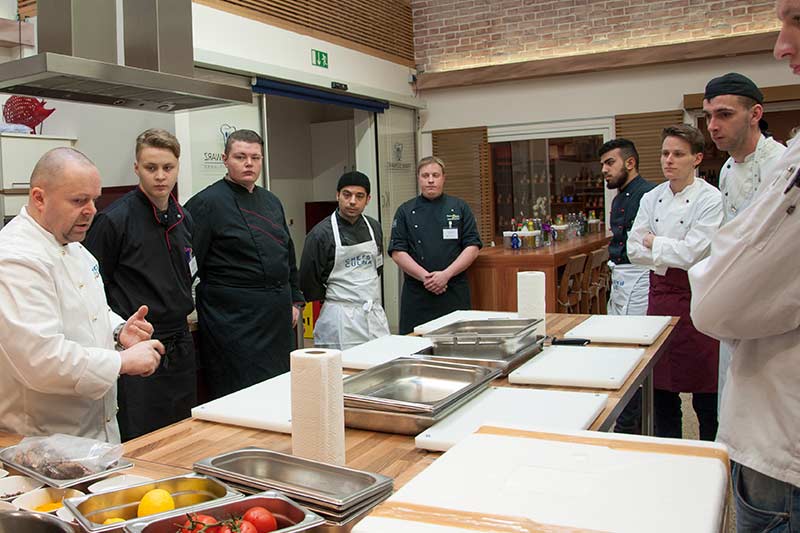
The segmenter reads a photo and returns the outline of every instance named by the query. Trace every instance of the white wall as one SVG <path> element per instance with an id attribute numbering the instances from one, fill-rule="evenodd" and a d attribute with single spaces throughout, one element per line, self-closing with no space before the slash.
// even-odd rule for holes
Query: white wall
<path id="1" fill-rule="evenodd" d="M 481 126 L 496 126 L 613 116 L 619 114 L 638 113 L 682 109 L 684 94 L 702 93 L 708 79 L 734 70 L 746 75 L 762 86 L 797 84 L 799 79 L 791 74 L 785 62 L 778 63 L 768 54 L 626 69 L 584 74 L 567 75 L 462 88 L 450 88 L 422 92 L 421 97 L 427 102 L 427 109 L 420 111 L 422 139 L 420 144 L 421 156 L 431 155 L 430 132 L 439 129 Z"/>
<path id="2" fill-rule="evenodd" d="M 139 182 L 133 171 L 135 139 L 144 130 L 150 128 L 161 128 L 174 132 L 175 122 L 172 114 L 121 109 L 104 106 L 77 103 L 58 100 L 47 100 L 46 107 L 57 109 L 43 124 L 43 134 L 78 138 L 75 148 L 86 154 L 97 166 L 101 175 L 103 187 L 133 185 Z M 5 104 L 10 95 L 1 95 L 0 100 L 0 107 Z"/>
<path id="3" fill-rule="evenodd" d="M 256 74 L 262 76 L 294 81 L 329 89 L 331 81 L 348 83 L 350 94 L 368 96 L 411 105 L 416 101 L 408 78 L 414 69 L 318 39 L 288 31 L 246 18 L 194 3 L 193 8 L 193 32 L 195 62 L 205 66 Z M 325 69 L 312 65 L 312 48 L 328 52 L 329 68 Z"/>

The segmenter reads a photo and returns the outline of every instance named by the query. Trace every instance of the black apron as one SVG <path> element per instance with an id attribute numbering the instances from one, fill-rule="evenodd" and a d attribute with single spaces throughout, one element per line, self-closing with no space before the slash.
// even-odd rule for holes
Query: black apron
<path id="1" fill-rule="evenodd" d="M 165 353 L 162 357 L 160 365 L 153 374 L 147 377 L 123 375 L 119 377 L 117 394 L 119 409 L 117 416 L 122 442 L 126 441 L 151 432 L 189 417 L 197 399 L 196 388 L 196 356 L 191 333 L 187 329 L 171 336 L 157 337 L 165 345 Z"/>
<path id="2" fill-rule="evenodd" d="M 471 302 L 469 284 L 467 278 L 462 274 L 449 281 L 447 290 L 439 296 L 425 289 L 424 284 L 415 279 L 405 276 L 401 297 L 401 306 L 399 330 L 400 334 L 407 334 L 412 333 L 415 327 L 457 310 L 471 310 Z"/>

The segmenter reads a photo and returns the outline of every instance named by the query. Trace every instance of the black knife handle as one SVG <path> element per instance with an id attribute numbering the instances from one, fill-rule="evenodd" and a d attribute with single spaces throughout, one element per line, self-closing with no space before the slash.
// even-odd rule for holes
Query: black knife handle
<path id="1" fill-rule="evenodd" d="M 580 346 L 584 346 L 590 343 L 590 339 L 573 338 L 569 339 L 563 339 L 553 338 L 551 342 L 552 345 Z"/>

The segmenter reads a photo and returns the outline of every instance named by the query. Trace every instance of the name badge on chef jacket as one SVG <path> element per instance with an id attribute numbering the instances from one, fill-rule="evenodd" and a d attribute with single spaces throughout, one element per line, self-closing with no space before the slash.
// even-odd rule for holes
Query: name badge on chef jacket
<path id="1" fill-rule="evenodd" d="M 443 239 L 446 240 L 456 240 L 459 238 L 458 235 L 458 228 L 443 228 Z"/>
<path id="2" fill-rule="evenodd" d="M 376 269 L 377 269 L 382 267 L 384 262 L 382 254 L 380 254 L 380 253 L 376 255 L 375 260 Z"/>
<path id="3" fill-rule="evenodd" d="M 185 253 L 187 257 L 188 261 L 188 265 L 190 270 L 190 277 L 194 277 L 196 275 L 198 268 L 196 258 L 193 254 L 192 248 L 185 248 Z"/>

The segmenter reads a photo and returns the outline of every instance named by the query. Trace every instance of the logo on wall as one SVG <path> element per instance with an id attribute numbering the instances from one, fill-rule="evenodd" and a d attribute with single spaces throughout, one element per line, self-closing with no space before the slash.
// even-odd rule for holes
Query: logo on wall
<path id="1" fill-rule="evenodd" d="M 405 164 L 403 161 L 404 143 L 400 142 L 395 142 L 392 148 L 392 155 L 391 160 L 387 162 L 389 169 L 396 170 L 405 170 L 411 168 L 411 164 L 406 162 Z"/>
<path id="2" fill-rule="evenodd" d="M 236 131 L 235 127 L 225 123 L 220 126 L 219 130 L 222 136 L 223 140 L 223 145 L 225 145 L 228 139 L 232 133 Z"/>

